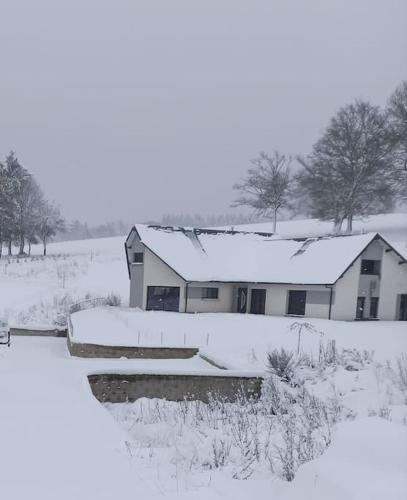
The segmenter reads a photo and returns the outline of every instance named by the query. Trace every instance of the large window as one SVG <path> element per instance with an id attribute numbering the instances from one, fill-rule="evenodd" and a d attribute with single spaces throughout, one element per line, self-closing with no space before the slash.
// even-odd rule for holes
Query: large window
<path id="1" fill-rule="evenodd" d="M 380 264 L 381 264 L 380 260 L 371 260 L 363 259 L 361 263 L 361 274 L 370 275 L 380 275 Z"/>
<path id="2" fill-rule="evenodd" d="M 407 294 L 402 294 L 398 296 L 398 304 L 399 302 L 398 311 L 398 318 L 396 319 L 403 321 L 407 321 Z"/>
<path id="3" fill-rule="evenodd" d="M 203 287 L 202 290 L 202 298 L 205 299 L 218 299 L 219 297 L 219 289 L 215 287 Z"/>
<path id="4" fill-rule="evenodd" d="M 302 316 L 305 315 L 306 297 L 307 292 L 303 290 L 289 290 L 287 313 L 291 315 L 298 315 Z"/>
<path id="5" fill-rule="evenodd" d="M 149 310 L 174 311 L 179 312 L 179 303 L 180 287 L 148 286 L 147 289 L 147 305 L 146 309 Z"/>
<path id="6" fill-rule="evenodd" d="M 251 294 L 250 313 L 253 314 L 265 314 L 266 291 L 266 289 L 253 289 L 251 290 Z"/>

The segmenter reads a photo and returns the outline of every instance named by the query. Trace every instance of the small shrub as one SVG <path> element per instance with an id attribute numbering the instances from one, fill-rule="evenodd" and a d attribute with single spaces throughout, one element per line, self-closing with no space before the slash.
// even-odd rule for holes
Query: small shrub
<path id="1" fill-rule="evenodd" d="M 275 349 L 271 352 L 267 353 L 267 361 L 268 369 L 272 374 L 277 376 L 283 381 L 289 383 L 293 379 L 296 362 L 293 352 L 287 351 L 282 347 L 281 350 Z"/>
<path id="2" fill-rule="evenodd" d="M 399 356 L 397 359 L 397 370 L 396 368 L 397 382 L 399 387 L 402 392 L 407 392 L 407 355 L 403 353 L 400 358 Z"/>
<path id="3" fill-rule="evenodd" d="M 112 292 L 106 298 L 106 304 L 110 306 L 119 307 L 121 306 L 122 300 L 120 296 Z"/>
<path id="4" fill-rule="evenodd" d="M 215 468 L 219 468 L 224 467 L 229 457 L 231 449 L 231 442 L 225 438 L 225 440 L 221 439 L 214 438 L 212 442 L 212 466 Z"/>

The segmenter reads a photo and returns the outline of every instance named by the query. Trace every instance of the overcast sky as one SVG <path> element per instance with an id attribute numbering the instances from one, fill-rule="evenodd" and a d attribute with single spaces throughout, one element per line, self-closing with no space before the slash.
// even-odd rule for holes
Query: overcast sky
<path id="1" fill-rule="evenodd" d="M 392 90 L 407 76 L 407 0 L 101 0 L 0 0 L 0 156 L 4 157 L 10 149 L 15 150 L 21 162 L 36 176 L 49 198 L 57 201 L 68 219 L 77 218 L 94 223 L 120 218 L 130 222 L 158 218 L 165 213 L 197 212 L 204 214 L 233 213 L 230 205 L 235 195 L 231 186 L 243 176 L 250 160 L 260 151 L 278 149 L 288 154 L 307 153 L 339 106 L 361 96 L 383 106 Z"/>

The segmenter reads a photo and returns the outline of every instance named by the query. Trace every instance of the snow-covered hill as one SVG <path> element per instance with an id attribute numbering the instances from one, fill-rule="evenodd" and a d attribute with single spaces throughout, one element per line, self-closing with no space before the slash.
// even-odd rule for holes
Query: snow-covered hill
<path id="1" fill-rule="evenodd" d="M 394 242 L 407 242 L 407 213 L 394 213 L 390 214 L 380 214 L 353 220 L 353 234 L 357 234 L 371 232 L 379 232 L 387 239 Z M 277 233 L 285 238 L 304 237 L 313 237 L 326 235 L 332 233 L 333 226 L 331 222 L 320 221 L 317 219 L 303 219 L 299 220 L 282 221 L 277 224 Z M 234 230 L 268 232 L 272 232 L 272 222 L 262 222 L 264 223 L 247 224 L 234 226 Z"/>

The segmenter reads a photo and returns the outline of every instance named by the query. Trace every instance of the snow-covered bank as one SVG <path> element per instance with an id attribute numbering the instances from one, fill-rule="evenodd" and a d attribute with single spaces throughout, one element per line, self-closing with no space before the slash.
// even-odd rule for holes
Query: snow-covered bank
<path id="1" fill-rule="evenodd" d="M 242 369 L 253 370 L 264 369 L 266 352 L 270 350 L 283 347 L 293 351 L 297 350 L 298 334 L 290 330 L 292 324 L 301 320 L 280 317 L 213 313 L 189 314 L 166 312 L 141 311 L 125 308 L 107 307 L 82 311 L 72 315 L 74 341 L 79 342 L 109 345 L 146 346 L 194 346 L 231 369 Z M 402 352 L 407 352 L 407 334 L 405 322 L 344 322 L 307 318 L 307 322 L 313 324 L 317 332 L 304 331 L 301 337 L 301 350 L 305 353 L 317 356 L 321 340 L 335 339 L 339 348 L 374 351 L 376 360 L 393 359 Z"/>
<path id="2" fill-rule="evenodd" d="M 197 358 L 189 360 L 105 360 L 78 360 L 69 357 L 65 339 L 17 337 L 12 339 L 11 348 L 0 347 L 0 442 L 1 498 L 9 500 L 37 499 L 46 500 L 76 500 L 130 498 L 134 494 L 146 498 L 155 498 L 159 491 L 156 486 L 140 476 L 130 459 L 125 443 L 126 436 L 119 428 L 92 395 L 86 375 L 97 370 L 112 370 L 119 367 L 130 369 L 152 368 L 169 370 L 184 367 L 194 369 L 214 369 Z"/>
<path id="3" fill-rule="evenodd" d="M 340 424 L 334 436 L 333 443 L 321 457 L 302 466 L 293 482 L 284 486 L 278 494 L 279 500 L 353 500 L 380 500 L 387 498 L 394 500 L 404 500 L 407 496 L 407 427 L 394 424 L 386 420 L 375 417 Z"/>

